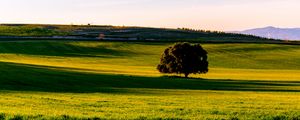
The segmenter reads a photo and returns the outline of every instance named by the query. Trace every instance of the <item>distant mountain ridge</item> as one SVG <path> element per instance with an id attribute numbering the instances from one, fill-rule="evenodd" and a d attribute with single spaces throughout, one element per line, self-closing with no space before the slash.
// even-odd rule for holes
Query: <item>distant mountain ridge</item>
<path id="1" fill-rule="evenodd" d="M 300 28 L 278 28 L 271 26 L 263 28 L 261 28 L 251 29 L 243 31 L 234 32 L 234 33 L 238 33 L 250 35 L 253 35 L 261 37 L 276 39 L 287 40 L 295 40 L 300 41 Z"/>

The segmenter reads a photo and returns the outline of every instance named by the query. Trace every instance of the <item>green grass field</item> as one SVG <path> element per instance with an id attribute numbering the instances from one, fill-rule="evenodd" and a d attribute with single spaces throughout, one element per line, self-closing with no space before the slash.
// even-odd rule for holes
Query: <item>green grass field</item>
<path id="1" fill-rule="evenodd" d="M 210 72 L 204 75 L 194 75 L 189 79 L 181 78 L 174 75 L 163 75 L 157 72 L 156 66 L 159 62 L 160 55 L 166 47 L 173 45 L 169 43 L 117 42 L 62 42 L 48 41 L 40 42 L 21 41 L 17 42 L 0 42 L 0 114 L 0 119 L 118 119 L 265 119 L 269 120 L 288 119 L 300 119 L 300 46 L 294 45 L 254 44 L 202 44 L 209 54 Z"/>

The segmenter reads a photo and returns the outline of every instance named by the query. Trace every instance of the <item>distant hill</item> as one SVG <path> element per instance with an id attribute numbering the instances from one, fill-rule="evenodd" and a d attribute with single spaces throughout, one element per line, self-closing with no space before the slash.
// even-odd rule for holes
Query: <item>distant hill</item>
<path id="1" fill-rule="evenodd" d="M 266 40 L 268 39 L 249 35 L 245 35 L 233 33 L 228 33 L 216 31 L 198 30 L 189 29 L 185 28 L 172 29 L 160 28 L 138 27 L 116 26 L 102 25 L 104 26 L 96 25 L 45 25 L 23 24 L 2 24 L 0 27 L 0 36 L 17 36 L 22 37 L 26 36 L 37 37 L 74 37 L 89 38 L 93 38 L 116 39 L 141 40 Z"/>
<path id="2" fill-rule="evenodd" d="M 194 42 L 201 42 L 234 43 L 283 43 L 283 41 L 280 41 L 252 35 L 248 35 L 237 33 L 229 33 L 217 31 L 199 30 L 184 28 L 173 29 L 165 28 L 138 27 L 132 26 L 121 26 L 99 25 L 62 25 L 40 24 L 0 24 L 0 40 L 19 40 L 23 39 L 30 40 L 90 40 L 120 41 L 168 41 L 177 42 L 181 41 Z"/>
<path id="3" fill-rule="evenodd" d="M 282 28 L 270 27 L 266 27 L 264 28 L 251 29 L 247 30 L 238 32 L 235 33 L 247 34 L 248 35 L 253 35 L 263 37 L 275 39 L 290 40 L 300 40 L 300 28 Z"/>

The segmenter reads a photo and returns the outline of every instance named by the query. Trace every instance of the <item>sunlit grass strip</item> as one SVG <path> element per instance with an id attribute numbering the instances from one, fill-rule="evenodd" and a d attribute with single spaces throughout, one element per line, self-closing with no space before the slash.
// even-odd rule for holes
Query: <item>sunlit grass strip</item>
<path id="1" fill-rule="evenodd" d="M 163 76 L 157 71 L 155 66 L 141 66 L 135 65 L 130 61 L 126 59 L 118 59 L 118 58 L 111 60 L 101 60 L 94 59 L 98 62 L 88 62 L 89 58 L 84 59 L 80 58 L 75 58 L 53 57 L 45 57 L 45 58 L 37 56 L 30 56 L 7 54 L 0 55 L 2 59 L 0 61 L 5 62 L 19 63 L 23 64 L 34 65 L 47 66 L 51 69 L 55 69 L 75 71 L 84 72 L 98 73 L 117 74 L 133 75 L 142 76 Z M 210 68 L 209 73 L 204 75 L 192 75 L 192 77 L 200 78 L 215 79 L 222 79 L 243 80 L 287 80 L 291 81 L 300 80 L 300 70 L 287 70 L 265 69 L 243 69 L 221 68 Z M 117 64 L 110 64 L 115 63 Z"/>
<path id="2" fill-rule="evenodd" d="M 88 94 L 58 93 L 28 92 L 8 92 L 0 94 L 0 112 L 10 115 L 33 116 L 37 116 L 41 115 L 46 118 L 68 116 L 78 118 L 94 118 L 119 119 L 137 119 L 141 117 L 150 118 L 160 118 L 197 119 L 201 118 L 206 119 L 218 119 L 236 117 L 242 119 L 257 119 L 270 117 L 270 118 L 285 114 L 286 117 L 294 117 L 291 115 L 300 115 L 300 113 L 295 112 L 300 110 L 300 98 L 298 93 L 275 93 L 241 92 L 207 91 L 157 90 L 137 89 L 137 91 L 146 92 L 143 94 L 112 94 L 92 93 Z"/>

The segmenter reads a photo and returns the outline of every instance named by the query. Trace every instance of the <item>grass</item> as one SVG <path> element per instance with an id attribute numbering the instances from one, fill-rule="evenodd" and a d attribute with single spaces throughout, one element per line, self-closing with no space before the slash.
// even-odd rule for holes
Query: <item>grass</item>
<path id="1" fill-rule="evenodd" d="M 265 119 L 269 120 L 284 119 L 300 119 L 300 99 L 300 66 L 300 47 L 291 45 L 251 44 L 202 44 L 209 53 L 210 71 L 207 75 L 194 75 L 193 78 L 187 79 L 174 76 L 166 76 L 159 74 L 154 68 L 159 61 L 160 53 L 171 43 L 145 43 L 139 42 L 135 43 L 117 42 L 30 42 L 0 42 L 0 114 L 0 118 L 11 119 Z"/>
<path id="2" fill-rule="evenodd" d="M 0 57 L 2 62 L 7 62 L 45 66 L 58 67 L 71 70 L 100 73 L 121 74 L 147 76 L 162 76 L 156 71 L 156 66 L 159 62 L 160 55 L 166 47 L 172 45 L 168 43 L 144 43 L 108 42 L 7 42 L 5 43 L 0 43 Z M 300 64 L 300 47 L 296 45 L 280 45 L 258 44 L 202 44 L 209 53 L 210 69 L 209 75 L 193 76 L 211 79 L 235 79 L 272 80 L 299 80 L 300 78 L 299 74 Z"/>
<path id="3" fill-rule="evenodd" d="M 299 119 L 299 97 L 299 93 L 285 93 L 277 92 L 273 93 L 245 92 L 213 91 L 165 90 L 146 90 L 137 89 L 132 91 L 129 93 L 92 93 L 88 94 L 78 93 L 55 93 L 33 92 L 11 92 L 1 93 L 1 112 L 4 112 L 8 116 L 18 115 L 23 117 L 52 118 L 62 118 L 63 116 L 67 116 L 79 119 L 88 118 L 117 119 L 139 119 L 143 118 L 152 119 L 228 119 L 232 118 L 247 119 L 274 119 L 278 117 L 294 119 Z M 140 94 L 139 91 L 145 92 Z M 11 102 L 7 102 L 9 98 Z M 138 91 L 137 94 L 133 91 Z"/>
<path id="4" fill-rule="evenodd" d="M 43 36 L 63 36 L 69 34 L 66 32 L 64 32 L 48 28 L 39 26 L 29 26 L 31 25 L 23 26 L 10 26 L 0 25 L 0 36 L 23 36 L 21 37 L 28 36 L 36 36 L 34 37 Z"/>

